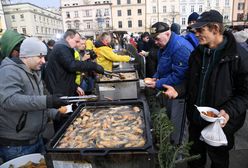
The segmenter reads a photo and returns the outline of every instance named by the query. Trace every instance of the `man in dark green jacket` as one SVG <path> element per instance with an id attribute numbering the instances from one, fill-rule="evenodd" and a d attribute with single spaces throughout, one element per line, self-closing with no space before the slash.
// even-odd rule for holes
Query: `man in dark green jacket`
<path id="1" fill-rule="evenodd" d="M 1 39 L 1 49 L 0 62 L 6 57 L 11 57 L 9 58 L 15 57 L 19 57 L 20 46 L 22 42 L 25 38 L 24 36 L 15 31 L 11 30 L 6 30 L 3 35 Z"/>

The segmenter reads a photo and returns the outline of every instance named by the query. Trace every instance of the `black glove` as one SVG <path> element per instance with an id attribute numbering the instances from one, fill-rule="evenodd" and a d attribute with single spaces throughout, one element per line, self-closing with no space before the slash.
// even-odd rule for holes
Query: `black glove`
<path id="1" fill-rule="evenodd" d="M 69 104 L 68 101 L 61 99 L 56 95 L 48 95 L 46 100 L 47 106 L 47 108 L 60 108 L 61 106 L 65 106 Z"/>
<path id="2" fill-rule="evenodd" d="M 101 65 L 97 64 L 96 67 L 95 71 L 100 74 L 104 74 L 104 69 Z"/>

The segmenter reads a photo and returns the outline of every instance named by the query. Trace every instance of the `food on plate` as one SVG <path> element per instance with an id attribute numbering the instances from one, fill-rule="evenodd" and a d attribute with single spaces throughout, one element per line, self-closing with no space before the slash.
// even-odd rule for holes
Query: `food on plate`
<path id="1" fill-rule="evenodd" d="M 57 110 L 62 113 L 66 113 L 67 111 L 67 107 L 66 106 L 62 106 Z"/>
<path id="2" fill-rule="evenodd" d="M 145 78 L 144 80 L 145 84 L 151 84 L 153 81 L 153 79 L 151 78 Z"/>
<path id="3" fill-rule="evenodd" d="M 39 163 L 35 163 L 31 161 L 28 162 L 24 165 L 17 167 L 20 168 L 47 168 L 46 164 L 44 159 L 40 159 Z M 11 168 L 15 166 L 11 165 L 8 167 Z"/>
<path id="4" fill-rule="evenodd" d="M 209 117 L 212 117 L 217 118 L 218 117 L 214 112 L 210 111 L 205 111 L 207 112 L 202 112 L 203 114 Z"/>
<path id="5" fill-rule="evenodd" d="M 83 108 L 77 118 L 75 118 L 64 134 L 61 139 L 58 143 L 57 148 L 110 148 L 133 147 L 142 147 L 146 142 L 144 135 L 144 120 L 141 112 L 139 112 L 143 110 L 138 106 L 127 106 L 124 105 L 120 106 L 105 107 L 95 108 L 91 107 Z"/>

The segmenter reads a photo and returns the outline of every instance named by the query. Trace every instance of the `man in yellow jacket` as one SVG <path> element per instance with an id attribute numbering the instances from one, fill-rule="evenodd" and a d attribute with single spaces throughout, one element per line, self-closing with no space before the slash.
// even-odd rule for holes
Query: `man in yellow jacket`
<path id="1" fill-rule="evenodd" d="M 121 56 L 113 52 L 113 50 L 110 46 L 111 40 L 111 35 L 108 33 L 104 32 L 104 34 L 103 32 L 99 38 L 99 42 L 98 40 L 95 44 L 94 52 L 96 53 L 97 57 L 96 59 L 98 64 L 102 66 L 105 69 L 103 70 L 112 71 L 113 63 L 114 62 L 127 62 L 135 60 L 129 56 L 125 55 L 121 55 Z"/>

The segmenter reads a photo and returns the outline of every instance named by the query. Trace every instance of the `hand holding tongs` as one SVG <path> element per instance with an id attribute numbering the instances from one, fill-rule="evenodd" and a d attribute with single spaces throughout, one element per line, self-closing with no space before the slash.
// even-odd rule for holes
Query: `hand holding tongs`
<path id="1" fill-rule="evenodd" d="M 95 99 L 98 97 L 95 95 L 85 95 L 83 96 L 63 96 L 59 98 L 61 99 L 69 101 L 68 102 L 68 103 L 81 102 L 87 101 L 87 99 Z"/>

